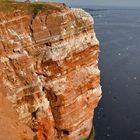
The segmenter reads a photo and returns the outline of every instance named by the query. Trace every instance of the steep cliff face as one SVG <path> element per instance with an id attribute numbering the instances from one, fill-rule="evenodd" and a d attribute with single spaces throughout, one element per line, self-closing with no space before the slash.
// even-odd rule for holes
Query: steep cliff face
<path id="1" fill-rule="evenodd" d="M 16 111 L 12 106 L 11 108 L 11 104 L 0 92 L 0 140 L 33 140 L 33 139 L 35 135 L 31 129 L 25 124 L 22 124 L 24 123 L 18 121 L 18 115 Z"/>
<path id="2" fill-rule="evenodd" d="M 95 107 L 96 107 L 101 97 L 100 76 L 98 65 L 99 43 L 95 35 L 92 17 L 87 13 L 81 9 L 70 9 L 63 4 L 53 3 L 38 4 L 22 3 L 4 3 L 0 5 L 0 84 L 0 90 L 2 95 L 12 102 L 13 106 L 19 115 L 19 120 L 31 127 L 34 132 L 36 132 L 36 137 L 39 140 L 55 140 L 59 139 L 66 140 L 80 140 L 88 137 L 92 128 L 92 121 Z"/>

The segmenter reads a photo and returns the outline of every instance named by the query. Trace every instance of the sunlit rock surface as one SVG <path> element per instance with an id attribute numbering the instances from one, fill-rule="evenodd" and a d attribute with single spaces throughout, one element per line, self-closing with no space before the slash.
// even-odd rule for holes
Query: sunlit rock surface
<path id="1" fill-rule="evenodd" d="M 0 86 L 0 91 L 6 98 L 12 102 L 13 106 L 19 115 L 19 120 L 30 126 L 35 133 L 38 140 L 81 140 L 88 137 L 92 128 L 92 121 L 95 107 L 96 107 L 101 97 L 100 74 L 98 67 L 99 43 L 96 37 L 93 24 L 94 24 L 92 17 L 87 13 L 81 9 L 70 9 L 63 4 L 53 3 L 39 4 L 39 5 L 27 3 L 10 3 L 11 7 L 7 4 L 1 4 L 0 9 Z"/>

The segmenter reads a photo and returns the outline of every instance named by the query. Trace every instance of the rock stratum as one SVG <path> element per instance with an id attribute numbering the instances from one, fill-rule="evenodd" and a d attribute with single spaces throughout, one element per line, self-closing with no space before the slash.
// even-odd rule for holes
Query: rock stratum
<path id="1" fill-rule="evenodd" d="M 0 5 L 0 96 L 9 101 L 11 105 L 10 105 L 0 113 L 13 109 L 17 111 L 18 117 L 14 117 L 4 121 L 14 123 L 13 126 L 20 122 L 29 127 L 23 133 L 27 134 L 27 136 L 22 137 L 21 140 L 27 140 L 32 139 L 39 140 L 82 140 L 88 137 L 92 128 L 92 122 L 94 114 L 94 110 L 98 103 L 101 97 L 100 74 L 98 67 L 99 42 L 96 38 L 94 27 L 94 22 L 92 17 L 82 9 L 75 9 L 65 6 L 65 4 L 53 3 L 43 3 L 1 2 Z M 31 128 L 35 135 L 30 138 L 26 132 L 32 131 L 28 129 Z M 0 103 L 1 101 L 0 107 L 1 111 L 5 106 L 1 97 Z M 16 138 L 12 137 L 8 140 L 15 140 Z M 18 119 L 18 122 L 14 122 L 14 118 Z M 7 113 L 8 117 L 13 113 Z M 7 138 L 1 138 L 1 140 L 5 140 Z M 19 127 L 20 131 L 23 129 Z"/>

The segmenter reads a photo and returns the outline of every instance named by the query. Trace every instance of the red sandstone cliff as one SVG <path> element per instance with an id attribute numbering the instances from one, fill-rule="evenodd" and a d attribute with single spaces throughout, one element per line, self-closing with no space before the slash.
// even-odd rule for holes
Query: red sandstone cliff
<path id="1" fill-rule="evenodd" d="M 0 8 L 0 88 L 0 94 L 9 100 L 12 104 L 14 108 L 18 113 L 19 117 L 19 121 L 29 126 L 35 132 L 37 140 L 80 140 L 87 138 L 92 128 L 92 121 L 95 107 L 96 107 L 101 97 L 100 77 L 100 73 L 98 66 L 99 43 L 96 38 L 93 25 L 94 23 L 92 17 L 84 11 L 80 9 L 71 9 L 62 4 L 54 3 L 37 4 L 23 3 L 1 3 Z"/>

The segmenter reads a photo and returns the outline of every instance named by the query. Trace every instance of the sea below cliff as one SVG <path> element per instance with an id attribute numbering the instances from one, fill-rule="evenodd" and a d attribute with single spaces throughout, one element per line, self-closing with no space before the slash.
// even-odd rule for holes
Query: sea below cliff
<path id="1" fill-rule="evenodd" d="M 94 17 L 95 21 L 95 25 L 97 36 L 100 41 L 101 45 L 100 62 L 101 78 L 101 82 L 103 93 L 103 97 L 96 111 L 94 121 L 96 133 L 96 140 L 140 140 L 140 113 L 139 109 L 140 101 L 140 85 L 139 87 L 140 79 L 140 73 L 139 75 L 140 67 L 139 63 L 140 61 L 140 9 L 134 8 L 118 8 L 96 7 L 94 8 L 86 8 L 86 10 L 90 12 Z"/>

